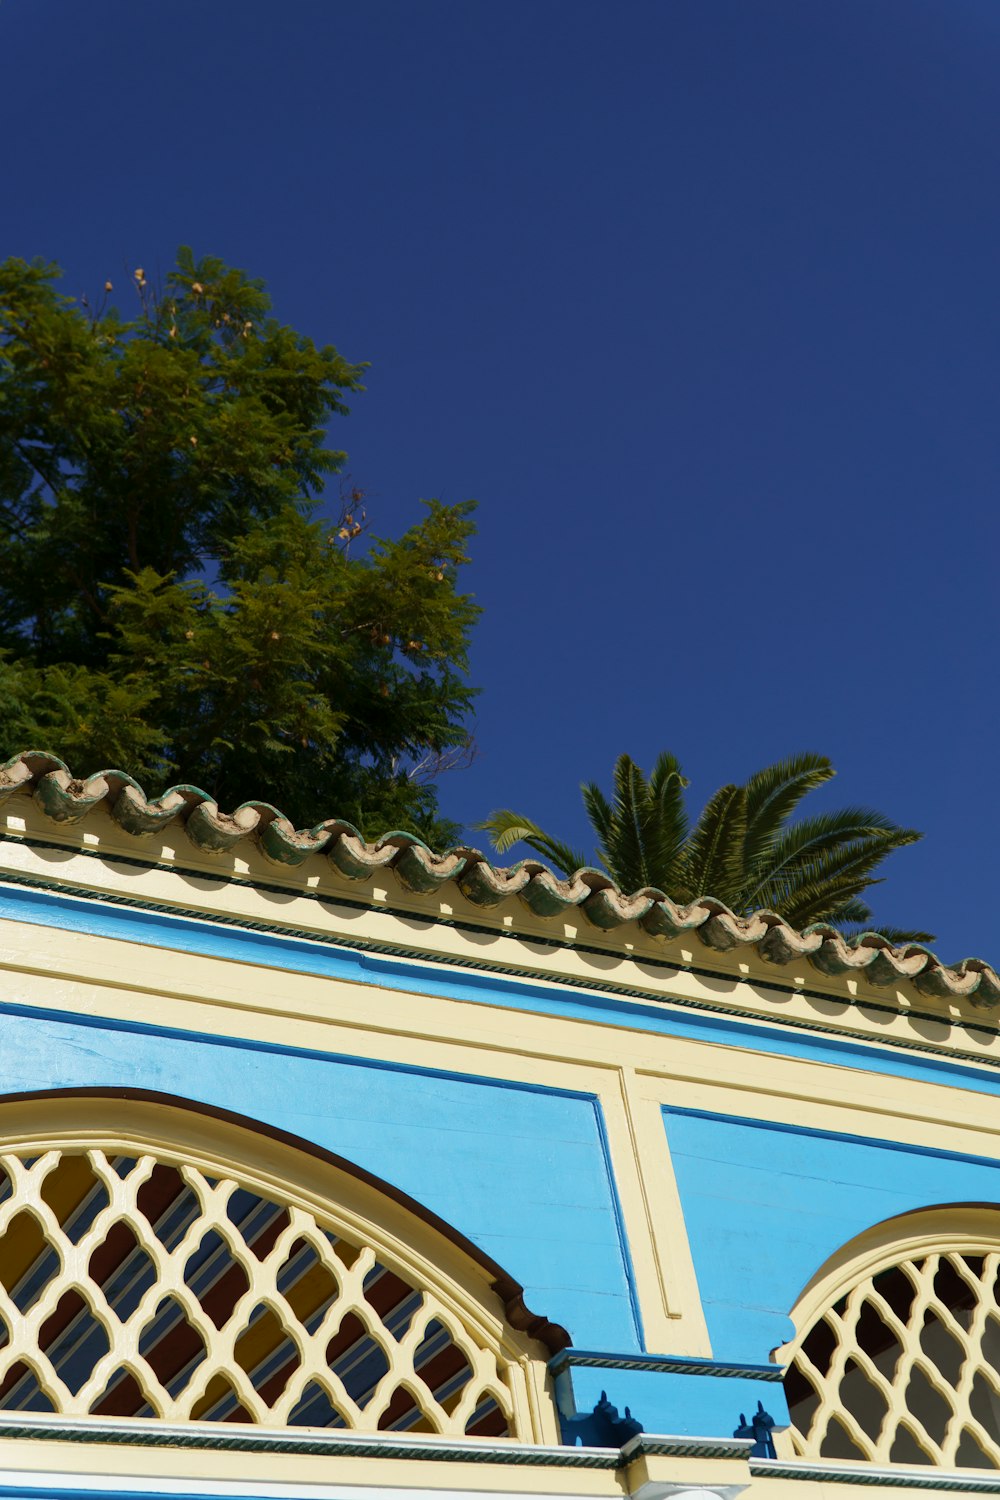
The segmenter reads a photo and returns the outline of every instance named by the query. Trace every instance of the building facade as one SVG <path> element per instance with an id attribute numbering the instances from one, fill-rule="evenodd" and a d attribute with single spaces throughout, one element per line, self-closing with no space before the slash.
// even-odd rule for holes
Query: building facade
<path id="1" fill-rule="evenodd" d="M 797 933 L 769 912 L 740 920 L 711 899 L 680 909 L 654 892 L 624 895 L 594 870 L 561 882 L 534 860 L 500 871 L 471 849 L 438 855 L 404 834 L 369 845 L 336 820 L 302 833 L 263 801 L 226 813 L 190 786 L 153 801 L 119 772 L 77 780 L 53 756 L 26 753 L 0 769 L 0 1015 L 0 1496 L 166 1495 L 339 1500 L 445 1492 L 664 1499 L 694 1491 L 723 1500 L 821 1500 L 873 1487 L 1000 1492 L 1000 979 L 982 962 L 947 967 L 922 948 L 892 949 L 875 937 L 852 947 L 830 928 Z"/>

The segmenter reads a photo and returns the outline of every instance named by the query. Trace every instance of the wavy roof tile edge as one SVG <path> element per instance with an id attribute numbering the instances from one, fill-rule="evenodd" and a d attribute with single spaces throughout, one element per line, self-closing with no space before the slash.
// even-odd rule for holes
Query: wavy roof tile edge
<path id="1" fill-rule="evenodd" d="M 524 860 L 510 867 L 495 867 L 480 850 L 462 845 L 438 855 L 415 835 L 392 831 L 370 845 L 349 821 L 330 819 L 300 831 L 275 807 L 263 801 L 244 802 L 230 814 L 221 812 L 211 795 L 192 785 L 177 785 L 151 800 L 133 778 L 119 770 L 104 770 L 78 780 L 58 757 L 46 751 L 23 751 L 0 766 L 0 804 L 19 791 L 31 794 L 50 820 L 76 825 L 101 803 L 124 832 L 137 838 L 180 823 L 196 848 L 209 854 L 226 852 L 245 840 L 253 841 L 271 862 L 293 868 L 313 854 L 324 854 L 343 878 L 360 881 L 390 867 L 406 889 L 428 895 L 453 882 L 472 905 L 486 910 L 515 895 L 538 917 L 553 918 L 575 910 L 604 933 L 633 922 L 648 934 L 665 938 L 696 937 L 705 947 L 721 953 L 749 946 L 767 962 L 779 965 L 805 960 L 825 976 L 855 975 L 878 987 L 906 981 L 920 993 L 934 998 L 965 999 L 984 1008 L 1000 1005 L 1000 977 L 992 966 L 975 957 L 947 966 L 932 951 L 916 943 L 894 948 L 882 935 L 868 933 L 850 941 L 832 925 L 820 923 L 797 931 L 775 912 L 763 909 L 742 917 L 710 895 L 680 906 L 659 890 L 648 887 L 627 895 L 604 872 L 585 868 L 562 880 L 538 860 Z"/>

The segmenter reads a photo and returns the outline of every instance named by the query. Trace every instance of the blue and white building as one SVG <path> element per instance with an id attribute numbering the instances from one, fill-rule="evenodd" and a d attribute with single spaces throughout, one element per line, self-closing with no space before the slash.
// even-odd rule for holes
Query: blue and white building
<path id="1" fill-rule="evenodd" d="M 893 949 L 874 936 L 852 947 L 830 928 L 797 933 L 770 912 L 741 920 L 710 898 L 681 909 L 655 892 L 621 893 L 594 870 L 562 882 L 533 860 L 500 871 L 471 849 L 439 855 L 399 833 L 370 846 L 341 821 L 298 832 L 264 801 L 226 813 L 190 786 L 150 801 L 130 778 L 112 771 L 80 781 L 50 755 L 25 754 L 0 769 L 0 1496 L 355 1500 L 443 1493 L 658 1499 L 696 1492 L 726 1500 L 828 1500 L 864 1488 L 1000 1493 L 1000 979 L 984 962 L 945 966 L 923 948 Z"/>

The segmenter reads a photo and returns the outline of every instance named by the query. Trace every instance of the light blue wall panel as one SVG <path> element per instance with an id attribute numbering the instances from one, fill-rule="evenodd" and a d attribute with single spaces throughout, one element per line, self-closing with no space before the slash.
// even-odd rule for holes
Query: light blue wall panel
<path id="1" fill-rule="evenodd" d="M 116 1025 L 20 1013 L 9 1004 L 0 1010 L 0 1094 L 53 1088 L 135 1087 L 192 1099 L 252 1117 L 315 1142 L 395 1184 L 462 1231 L 525 1285 L 531 1309 L 567 1326 L 578 1343 L 634 1351 L 638 1342 L 616 1200 L 608 1169 L 600 1113 L 592 1096 L 502 1084 L 475 1078 L 369 1064 L 337 1056 Z"/>
<path id="2" fill-rule="evenodd" d="M 665 1108 L 664 1119 L 715 1358 L 761 1362 L 793 1333 L 788 1314 L 807 1281 L 833 1252 L 866 1229 L 890 1217 L 920 1208 L 959 1202 L 1000 1203 L 1000 1161 L 902 1147 L 891 1142 L 769 1125 L 742 1119 Z"/>

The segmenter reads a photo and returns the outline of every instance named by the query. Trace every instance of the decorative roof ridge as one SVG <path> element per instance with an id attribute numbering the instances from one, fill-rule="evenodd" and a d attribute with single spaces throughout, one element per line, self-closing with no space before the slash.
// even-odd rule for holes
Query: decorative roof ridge
<path id="1" fill-rule="evenodd" d="M 138 838 L 180 823 L 196 847 L 209 854 L 226 852 L 244 840 L 253 841 L 270 861 L 293 868 L 313 854 L 325 854 L 342 877 L 362 881 L 389 867 L 408 890 L 430 895 L 452 881 L 472 905 L 486 910 L 515 895 L 539 918 L 552 918 L 576 911 L 604 932 L 634 922 L 646 933 L 664 938 L 695 937 L 706 947 L 721 952 L 751 946 L 764 960 L 778 965 L 806 961 L 826 976 L 855 975 L 878 987 L 908 981 L 924 996 L 966 1000 L 985 1009 L 1000 1006 L 1000 975 L 982 959 L 968 958 L 947 966 L 925 946 L 911 943 L 896 947 L 880 934 L 866 933 L 849 940 L 831 924 L 817 923 L 800 931 L 766 908 L 741 917 L 711 895 L 682 906 L 651 886 L 627 895 L 604 872 L 584 867 L 563 880 L 538 860 L 527 859 L 509 867 L 495 867 L 481 851 L 463 844 L 438 855 L 416 835 L 394 830 L 372 844 L 347 820 L 329 819 L 300 831 L 275 807 L 263 801 L 246 801 L 229 814 L 221 812 L 211 795 L 188 783 L 174 786 L 152 800 L 129 774 L 111 769 L 75 779 L 64 762 L 48 751 L 28 750 L 0 765 L 0 804 L 18 792 L 31 794 L 48 817 L 61 824 L 77 824 L 101 803 L 124 832 Z"/>

